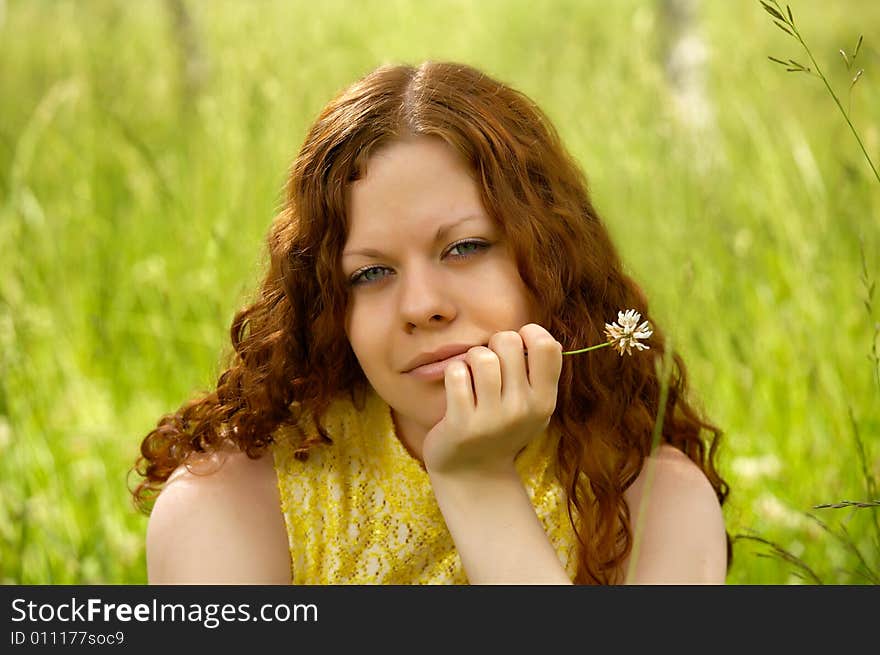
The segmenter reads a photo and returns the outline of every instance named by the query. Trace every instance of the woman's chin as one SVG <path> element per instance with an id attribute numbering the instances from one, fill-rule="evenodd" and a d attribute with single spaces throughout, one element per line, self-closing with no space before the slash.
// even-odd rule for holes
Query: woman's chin
<path id="1" fill-rule="evenodd" d="M 401 425 L 416 427 L 421 430 L 428 431 L 443 419 L 445 415 L 445 398 L 439 407 L 435 406 L 429 407 L 424 404 L 414 407 L 410 404 L 407 406 L 396 409 L 392 406 L 392 413 L 397 428 L 400 429 Z"/>

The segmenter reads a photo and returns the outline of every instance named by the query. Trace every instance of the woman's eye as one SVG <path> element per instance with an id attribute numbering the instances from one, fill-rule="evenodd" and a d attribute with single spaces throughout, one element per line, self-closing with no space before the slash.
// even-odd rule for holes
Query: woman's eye
<path id="1" fill-rule="evenodd" d="M 350 279 L 350 283 L 354 285 L 366 283 L 371 283 L 379 280 L 383 277 L 378 274 L 388 270 L 384 267 L 377 266 L 373 266 L 354 274 Z"/>
<path id="2" fill-rule="evenodd" d="M 490 245 L 481 241 L 471 240 L 464 241 L 454 244 L 449 250 L 450 253 L 456 249 L 460 250 L 457 256 L 466 257 L 489 247 Z"/>

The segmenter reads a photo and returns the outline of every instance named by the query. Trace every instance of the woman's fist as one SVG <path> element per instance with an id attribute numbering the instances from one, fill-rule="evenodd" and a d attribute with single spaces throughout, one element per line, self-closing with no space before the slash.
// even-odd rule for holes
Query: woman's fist
<path id="1" fill-rule="evenodd" d="M 532 323 L 524 326 L 518 331 L 504 331 L 493 334 L 487 347 L 479 346 L 469 349 L 464 360 L 451 362 L 444 371 L 446 402 L 446 416 L 427 433 L 423 447 L 423 458 L 428 472 L 483 471 L 488 472 L 512 465 L 515 455 L 546 428 L 556 407 L 557 387 L 562 365 L 562 345 L 543 327 Z"/>

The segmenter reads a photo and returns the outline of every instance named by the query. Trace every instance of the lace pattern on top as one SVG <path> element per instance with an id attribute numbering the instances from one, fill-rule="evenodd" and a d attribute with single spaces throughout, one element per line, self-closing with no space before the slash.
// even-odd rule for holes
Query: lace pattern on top
<path id="1" fill-rule="evenodd" d="M 306 461 L 297 460 L 293 455 L 299 436 L 295 428 L 279 428 L 272 448 L 283 514 L 289 539 L 292 584 L 467 584 L 461 561 L 435 499 L 427 474 L 420 462 L 408 452 L 396 434 L 389 406 L 370 388 L 364 409 L 359 411 L 347 396 L 337 398 L 330 406 L 323 423 L 333 443 L 312 448 Z M 518 454 L 515 464 L 538 516 L 570 578 L 575 578 L 577 541 L 569 521 L 564 491 L 551 471 L 555 444 L 548 431 Z M 297 426 L 308 436 L 318 432 L 310 416 L 302 416 Z"/>

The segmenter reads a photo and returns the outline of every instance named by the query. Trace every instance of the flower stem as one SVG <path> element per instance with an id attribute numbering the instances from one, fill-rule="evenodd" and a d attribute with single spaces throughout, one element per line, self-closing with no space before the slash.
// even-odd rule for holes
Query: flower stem
<path id="1" fill-rule="evenodd" d="M 642 544 L 642 536 L 646 518 L 646 509 L 656 466 L 656 459 L 651 457 L 646 460 L 644 472 L 645 476 L 644 486 L 633 526 L 633 541 L 625 580 L 632 583 L 635 579 L 639 551 Z M 672 345 L 672 338 L 668 336 L 662 360 L 659 365 L 660 389 L 657 413 L 652 431 L 650 455 L 656 454 L 662 439 L 662 432 L 667 404 L 674 356 Z"/>
<path id="2" fill-rule="evenodd" d="M 611 340 L 603 343 L 577 350 L 563 352 L 562 355 L 570 355 L 582 353 L 598 349 L 612 344 Z"/>

